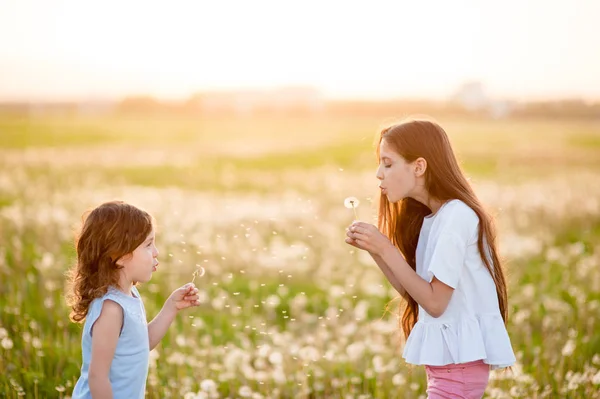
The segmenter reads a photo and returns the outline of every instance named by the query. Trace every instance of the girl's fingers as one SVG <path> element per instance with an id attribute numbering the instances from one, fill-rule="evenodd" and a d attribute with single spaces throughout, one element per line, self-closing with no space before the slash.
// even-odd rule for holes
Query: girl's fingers
<path id="1" fill-rule="evenodd" d="M 365 234 L 361 233 L 353 233 L 351 237 L 352 238 L 356 241 L 360 240 L 362 241 L 366 241 L 367 237 L 368 238 Z"/>
<path id="2" fill-rule="evenodd" d="M 348 244 L 352 246 L 362 250 L 366 250 L 366 242 L 359 240 L 354 240 L 350 238 L 346 238 L 345 241 Z"/>
<path id="3" fill-rule="evenodd" d="M 184 290 L 183 294 L 186 296 L 192 295 L 196 293 L 198 293 L 198 289 L 194 287 L 191 287 Z"/>

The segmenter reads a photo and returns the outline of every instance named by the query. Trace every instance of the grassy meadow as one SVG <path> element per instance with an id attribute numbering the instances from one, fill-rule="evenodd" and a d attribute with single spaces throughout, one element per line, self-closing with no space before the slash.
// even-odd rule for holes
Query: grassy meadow
<path id="1" fill-rule="evenodd" d="M 152 319 L 172 290 L 190 281 L 197 264 L 203 266 L 207 273 L 194 281 L 200 290 L 202 306 L 181 313 L 151 357 L 147 398 L 425 398 L 425 370 L 404 363 L 395 302 L 387 313 L 384 309 L 397 296 L 370 258 L 344 244 L 345 229 L 355 215 L 343 206 L 344 197 L 355 196 L 362 202 L 357 210 L 360 219 L 375 222 L 377 198 L 374 147 L 375 134 L 393 118 L 316 114 L 302 117 L 284 116 L 203 117 L 152 115 L 78 116 L 66 115 L 0 116 L 0 398 L 68 398 L 81 368 L 81 325 L 70 323 L 64 298 L 65 272 L 74 262 L 73 240 L 85 211 L 107 200 L 122 199 L 144 208 L 156 217 L 160 267 L 150 282 L 140 287 L 148 315 Z M 600 122 L 564 120 L 462 120 L 449 118 L 437 120 L 444 126 L 477 193 L 496 218 L 509 284 L 510 319 L 508 327 L 518 362 L 510 371 L 493 371 L 486 398 L 600 398 Z"/>

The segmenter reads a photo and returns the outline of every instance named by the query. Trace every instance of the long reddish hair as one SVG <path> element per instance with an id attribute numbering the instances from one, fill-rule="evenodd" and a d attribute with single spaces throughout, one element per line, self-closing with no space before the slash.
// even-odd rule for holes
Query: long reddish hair
<path id="1" fill-rule="evenodd" d="M 147 237 L 151 233 L 153 226 L 153 219 L 148 213 L 122 201 L 113 201 L 104 203 L 83 216 L 83 225 L 80 233 L 76 241 L 77 261 L 75 267 L 69 271 L 68 279 L 71 286 L 67 298 L 67 304 L 73 308 L 70 314 L 71 320 L 78 323 L 85 320 L 91 302 L 105 294 L 110 286 L 117 286 L 119 279 L 119 272 L 120 266 L 115 262 L 124 256 L 132 253 Z"/>
<path id="2" fill-rule="evenodd" d="M 435 122 L 424 120 L 410 120 L 391 126 L 382 130 L 379 137 L 379 143 L 383 140 L 408 162 L 412 162 L 421 156 L 427 163 L 425 174 L 425 187 L 430 196 L 444 202 L 448 200 L 457 199 L 461 200 L 475 212 L 479 219 L 478 248 L 483 262 L 493 278 L 496 288 L 501 314 L 505 323 L 508 317 L 507 292 L 506 282 L 496 244 L 496 235 L 492 217 L 485 211 L 459 166 L 446 132 Z M 431 211 L 427 206 L 411 198 L 406 198 L 396 203 L 390 203 L 386 196 L 382 195 L 379 202 L 378 223 L 379 228 L 401 252 L 412 269 L 416 271 L 416 249 L 423 220 Z M 400 323 L 405 336 L 408 337 L 418 318 L 418 303 L 406 292 L 404 310 Z M 379 146 L 377 146 L 377 157 L 379 162 Z"/>

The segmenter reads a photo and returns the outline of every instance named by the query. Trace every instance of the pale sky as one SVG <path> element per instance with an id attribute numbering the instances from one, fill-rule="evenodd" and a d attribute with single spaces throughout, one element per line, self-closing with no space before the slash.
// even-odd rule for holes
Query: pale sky
<path id="1" fill-rule="evenodd" d="M 503 98 L 524 99 L 579 96 L 588 99 L 600 99 L 600 0 L 531 0 L 349 1 L 222 0 L 170 1 L 0 0 L 0 100 L 121 98 L 126 95 L 143 94 L 178 99 L 203 90 L 309 85 L 320 89 L 326 97 L 379 98 L 425 97 L 444 98 L 464 81 L 477 80 L 483 82 L 490 95 Z"/>

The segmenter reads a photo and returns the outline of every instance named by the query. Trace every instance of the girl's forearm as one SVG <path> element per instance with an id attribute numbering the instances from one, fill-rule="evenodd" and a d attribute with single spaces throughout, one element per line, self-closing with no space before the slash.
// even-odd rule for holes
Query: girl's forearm
<path id="1" fill-rule="evenodd" d="M 388 267 L 390 273 L 414 300 L 426 310 L 430 314 L 435 317 L 441 313 L 438 310 L 439 307 L 431 284 L 426 281 L 415 272 L 406 261 L 396 247 L 391 246 L 380 255 L 381 259 Z"/>
<path id="2" fill-rule="evenodd" d="M 403 298 L 407 292 L 402 285 L 394 275 L 388 264 L 384 262 L 381 256 L 376 254 L 370 253 L 371 256 L 379 267 L 387 279 L 390 283 Z"/>
<path id="3" fill-rule="evenodd" d="M 148 325 L 149 345 L 151 350 L 155 348 L 164 336 L 172 323 L 177 313 L 177 311 L 171 307 L 170 307 L 165 304 L 159 313 Z"/>

